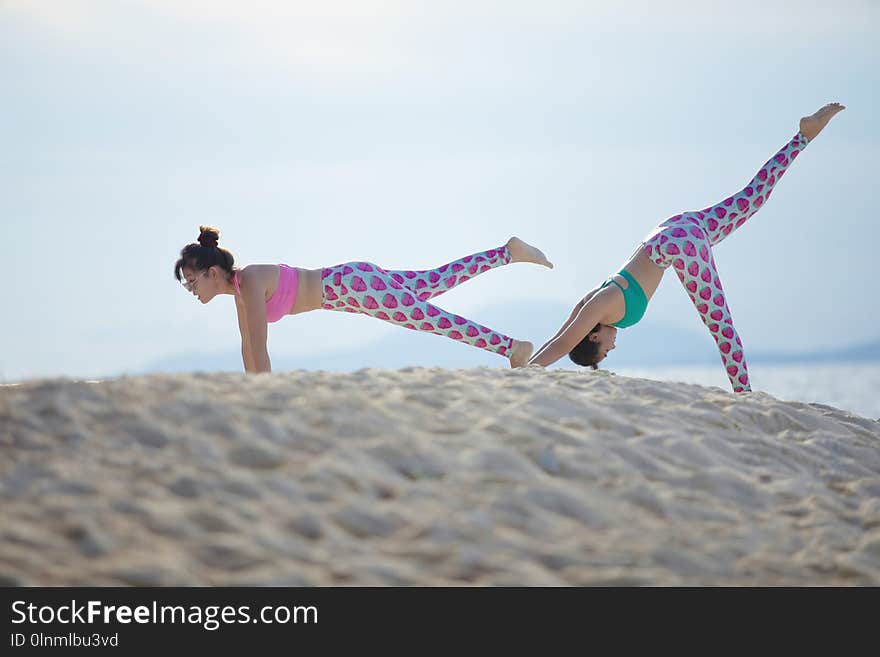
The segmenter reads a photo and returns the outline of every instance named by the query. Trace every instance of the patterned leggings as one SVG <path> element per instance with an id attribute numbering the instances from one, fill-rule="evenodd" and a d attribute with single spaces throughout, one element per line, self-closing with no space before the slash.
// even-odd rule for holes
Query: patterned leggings
<path id="1" fill-rule="evenodd" d="M 659 267 L 666 268 L 672 265 L 700 315 L 716 342 L 731 383 L 735 392 L 751 391 L 742 343 L 735 329 L 718 274 L 711 249 L 749 219 L 769 198 L 775 185 L 807 143 L 806 137 L 799 133 L 769 160 L 743 190 L 718 204 L 697 212 L 687 212 L 670 218 L 660 224 L 645 238 L 644 250 Z"/>
<path id="2" fill-rule="evenodd" d="M 350 262 L 323 269 L 323 309 L 366 314 L 411 329 L 438 334 L 504 356 L 511 347 L 514 339 L 439 308 L 428 301 L 481 273 L 510 263 L 511 258 L 506 246 L 470 255 L 432 270 L 417 271 L 407 270 L 386 270 L 370 262 Z"/>

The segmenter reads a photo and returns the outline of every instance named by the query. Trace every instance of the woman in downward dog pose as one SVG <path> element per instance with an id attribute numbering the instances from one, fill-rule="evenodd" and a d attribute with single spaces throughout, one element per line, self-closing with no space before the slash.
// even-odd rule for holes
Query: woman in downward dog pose
<path id="1" fill-rule="evenodd" d="M 175 278 L 204 304 L 220 294 L 234 295 L 242 343 L 242 357 L 246 372 L 270 372 L 271 364 L 267 349 L 267 325 L 285 316 L 320 309 L 366 314 L 408 329 L 441 335 L 508 358 L 512 367 L 523 367 L 534 349 L 532 343 L 518 340 L 435 306 L 428 301 L 485 271 L 515 262 L 529 262 L 553 267 L 540 250 L 514 237 L 501 247 L 470 255 L 432 270 L 386 270 L 370 262 L 355 261 L 321 269 L 307 270 L 286 265 L 255 264 L 236 269 L 232 253 L 218 246 L 219 230 L 202 225 L 198 241 L 183 248 L 174 270 Z"/>
<path id="2" fill-rule="evenodd" d="M 567 355 L 577 364 L 595 368 L 615 346 L 617 329 L 631 326 L 641 319 L 666 269 L 672 266 L 706 326 L 715 340 L 734 392 L 751 391 L 743 345 L 736 331 L 713 258 L 712 248 L 741 226 L 763 206 L 777 183 L 797 156 L 819 133 L 834 115 L 845 108 L 838 103 L 832 103 L 801 119 L 798 133 L 763 166 L 743 190 L 707 209 L 678 214 L 662 222 L 649 233 L 623 268 L 583 298 L 557 333 L 530 360 L 531 365 L 546 366 Z"/>

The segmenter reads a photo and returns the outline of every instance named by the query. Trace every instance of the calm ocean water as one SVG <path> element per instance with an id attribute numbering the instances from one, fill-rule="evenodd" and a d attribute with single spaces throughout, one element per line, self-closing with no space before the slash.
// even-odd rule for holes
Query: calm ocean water
<path id="1" fill-rule="evenodd" d="M 880 363 L 858 364 L 777 365 L 757 363 L 749 363 L 753 390 L 760 390 L 783 400 L 820 403 L 851 411 L 867 418 L 880 419 Z M 653 368 L 608 368 L 619 375 L 641 377 L 719 387 L 729 391 L 731 386 L 719 362 L 718 366 L 661 367 Z"/>

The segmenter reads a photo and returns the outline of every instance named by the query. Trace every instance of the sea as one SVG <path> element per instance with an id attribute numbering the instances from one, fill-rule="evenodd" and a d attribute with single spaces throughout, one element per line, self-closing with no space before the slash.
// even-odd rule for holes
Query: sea
<path id="1" fill-rule="evenodd" d="M 824 404 L 848 411 L 870 419 L 880 420 L 880 363 L 810 364 L 764 364 L 758 362 L 750 364 L 749 370 L 753 390 L 766 392 L 781 400 Z M 634 367 L 608 368 L 619 375 L 719 387 L 729 391 L 731 386 L 720 363 L 714 366 L 691 366 L 638 368 Z"/>

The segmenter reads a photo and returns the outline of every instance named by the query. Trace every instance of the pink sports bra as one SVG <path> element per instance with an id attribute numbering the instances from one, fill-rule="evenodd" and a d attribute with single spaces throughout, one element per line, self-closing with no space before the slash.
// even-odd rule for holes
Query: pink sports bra
<path id="1" fill-rule="evenodd" d="M 266 314 L 267 322 L 272 323 L 277 321 L 290 312 L 296 302 L 298 279 L 298 272 L 296 268 L 283 264 L 279 264 L 280 272 L 277 288 L 273 294 L 266 302 Z M 236 271 L 233 278 L 235 288 L 240 293 L 240 286 Z"/>

